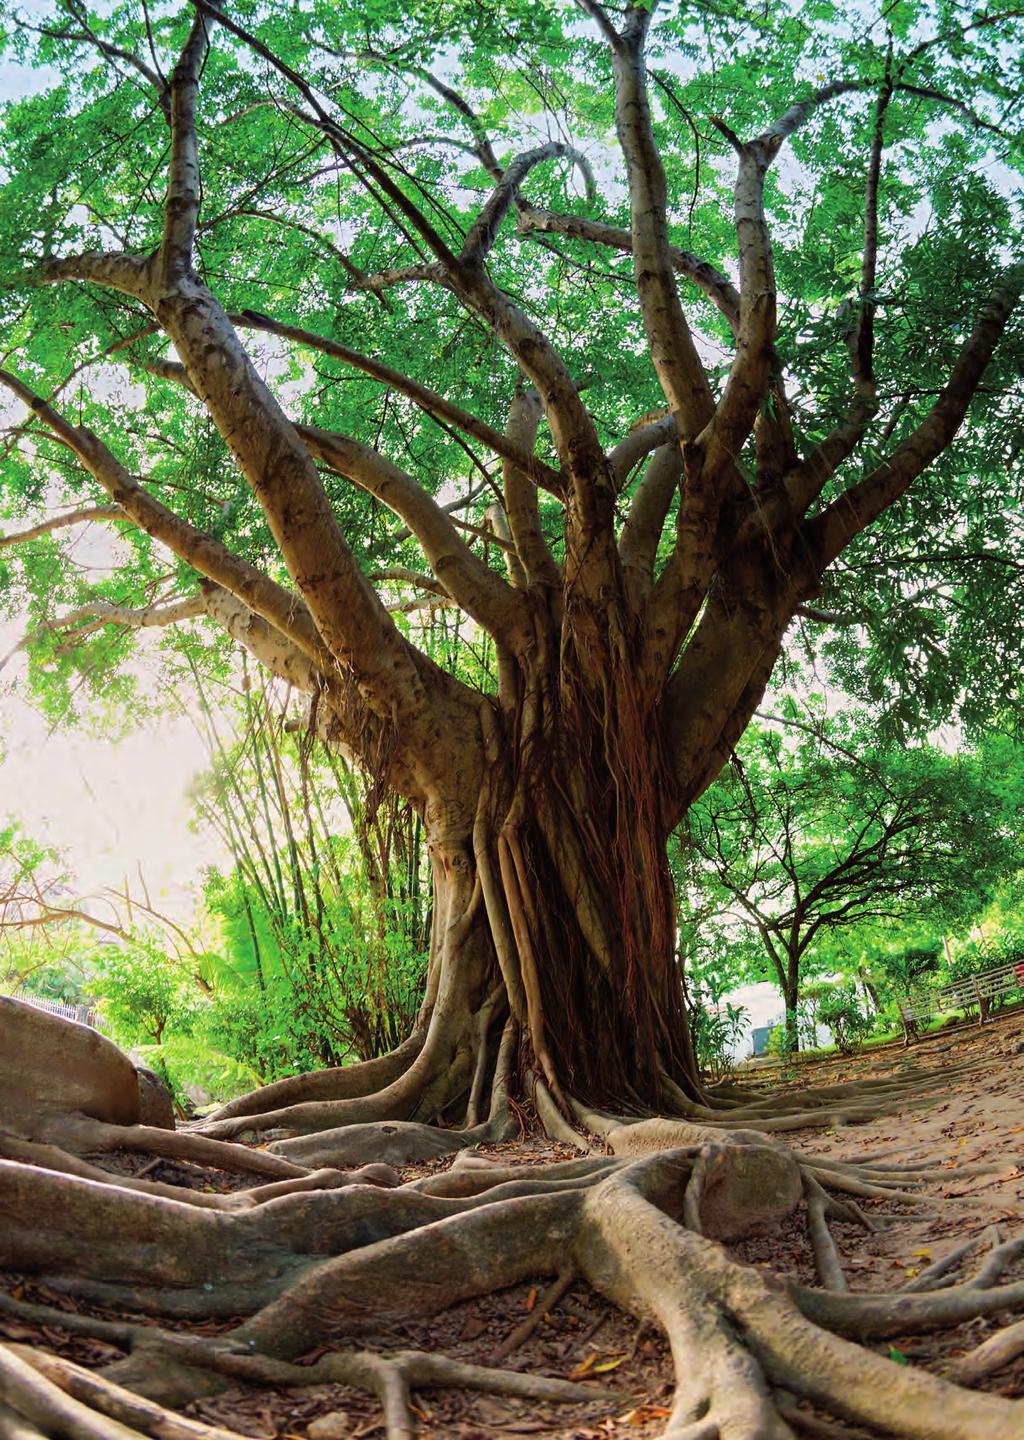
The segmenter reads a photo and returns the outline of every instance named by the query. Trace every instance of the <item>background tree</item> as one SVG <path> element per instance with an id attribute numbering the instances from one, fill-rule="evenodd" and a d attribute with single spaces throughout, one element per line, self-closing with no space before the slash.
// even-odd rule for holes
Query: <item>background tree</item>
<path id="1" fill-rule="evenodd" d="M 236 704 L 216 707 L 195 672 L 202 703 L 198 718 L 207 746 L 211 769 L 192 788 L 198 824 L 215 831 L 230 863 L 206 874 L 204 906 L 219 923 L 219 943 L 204 973 L 222 997 L 217 1007 L 222 1039 L 265 1078 L 382 1055 L 399 1044 L 413 1026 L 422 997 L 431 924 L 429 878 L 419 818 L 391 792 L 376 793 L 339 753 L 321 746 L 305 728 L 291 733 L 286 716 L 286 694 L 277 682 L 254 683 L 246 671 Z"/>
<path id="2" fill-rule="evenodd" d="M 753 930 L 759 946 L 761 974 L 766 968 L 783 994 L 788 1047 L 799 1046 L 797 1008 L 804 980 L 831 966 L 835 932 L 881 921 L 928 924 L 941 933 L 977 913 L 997 881 L 1018 868 L 1022 852 L 1005 803 L 1013 787 L 980 756 L 951 757 L 925 744 L 905 750 L 877 747 L 867 717 L 851 712 L 831 719 L 790 705 L 779 718 L 750 726 L 731 764 L 690 813 L 688 832 L 704 885 L 723 912 Z"/>

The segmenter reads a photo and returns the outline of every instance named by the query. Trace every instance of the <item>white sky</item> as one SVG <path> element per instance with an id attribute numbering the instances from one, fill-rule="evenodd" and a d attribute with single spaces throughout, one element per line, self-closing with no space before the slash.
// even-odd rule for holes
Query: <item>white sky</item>
<path id="1" fill-rule="evenodd" d="M 115 742 L 81 730 L 54 729 L 24 698 L 24 662 L 19 658 L 9 665 L 0 679 L 0 828 L 16 818 L 30 838 L 61 851 L 73 887 L 84 895 L 129 885 L 138 894 L 140 870 L 155 905 L 180 922 L 191 918 L 202 867 L 223 859 L 222 849 L 208 833 L 190 831 L 189 786 L 208 761 L 198 735 L 189 721 L 165 715 Z M 57 77 L 6 61 L 0 65 L 0 102 L 46 85 Z M 14 648 L 28 627 L 25 621 L 0 622 L 0 656 Z M 30 0 L 23 13 L 36 15 L 46 8 Z"/>
<path id="2" fill-rule="evenodd" d="M 99 738 L 83 730 L 55 729 L 18 693 L 23 664 L 13 661 L 0 693 L 0 827 L 16 818 L 30 838 L 61 851 L 73 887 L 82 894 L 123 887 L 126 877 L 133 892 L 140 893 L 140 869 L 155 905 L 180 922 L 191 917 L 202 867 L 223 859 L 221 848 L 208 833 L 190 831 L 189 786 L 208 762 L 198 735 L 189 720 L 165 715 L 118 740 Z M 10 650 L 20 637 L 18 624 L 0 624 L 0 653 Z"/>

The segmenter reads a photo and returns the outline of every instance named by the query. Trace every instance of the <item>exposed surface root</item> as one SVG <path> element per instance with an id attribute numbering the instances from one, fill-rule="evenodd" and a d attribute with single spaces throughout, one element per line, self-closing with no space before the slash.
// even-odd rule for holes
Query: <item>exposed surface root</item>
<path id="1" fill-rule="evenodd" d="M 250 1354 L 239 1354 L 196 1342 L 170 1343 L 165 1336 L 154 1350 L 167 1361 L 184 1360 L 199 1371 L 208 1371 L 250 1384 L 304 1388 L 338 1384 L 371 1390 L 380 1400 L 389 1440 L 405 1440 L 416 1433 L 410 1392 L 421 1387 L 460 1387 L 490 1394 L 522 1397 L 541 1402 L 575 1402 L 593 1400 L 594 1388 L 569 1381 L 459 1362 L 440 1355 L 414 1351 L 396 1351 L 384 1356 L 368 1351 L 331 1354 L 306 1367 Z M 229 1432 L 182 1417 L 88 1370 L 51 1355 L 18 1346 L 0 1349 L 0 1384 L 6 1369 L 21 1376 L 22 1390 L 11 1387 L 29 1415 L 46 1417 L 48 1407 L 68 1406 L 52 1393 L 55 1386 L 73 1400 L 100 1413 L 87 1421 L 96 1440 L 126 1440 L 127 1432 L 153 1436 L 155 1440 L 225 1440 Z M 27 1390 L 32 1395 L 46 1393 L 47 1404 L 34 1411 L 21 1399 Z M 26 1366 L 37 1372 L 43 1383 L 25 1374 Z M 108 1425 L 100 1416 L 109 1418 L 117 1428 Z"/>
<path id="2" fill-rule="evenodd" d="M 375 1396 L 389 1440 L 410 1440 L 427 1403 L 417 1392 L 446 1387 L 514 1397 L 532 1404 L 601 1405 L 606 1417 L 630 1403 L 643 1423 L 660 1417 L 666 1440 L 789 1440 L 798 1433 L 838 1440 L 845 1421 L 909 1440 L 1017 1440 L 1024 1431 L 1024 1402 L 969 1389 L 1024 1354 L 1024 1234 L 984 1228 L 885 1293 L 860 1293 L 849 1236 L 918 1222 L 923 1210 L 955 1218 L 961 1197 L 943 1194 L 951 1175 L 924 1164 L 795 1155 L 770 1133 L 829 1123 L 932 1096 L 935 1074 L 763 1098 L 721 1086 L 681 1119 L 638 1119 L 567 1106 L 600 1142 L 580 1136 L 543 1083 L 536 1085 L 538 1111 L 558 1134 L 602 1152 L 528 1166 L 476 1148 L 510 1124 L 506 1085 L 481 1124 L 450 1131 L 409 1119 L 380 1119 L 295 1133 L 295 1111 L 305 1106 L 388 1108 L 424 1056 L 412 1046 L 382 1093 L 357 1093 L 368 1075 L 309 1089 L 287 1083 L 265 1115 L 237 1107 L 200 1132 L 178 1133 L 64 1117 L 29 1137 L 0 1138 L 0 1263 L 65 1294 L 159 1316 L 160 1324 L 93 1314 L 0 1294 L 0 1316 L 99 1346 L 104 1368 L 96 1372 L 39 1351 L 0 1350 L 0 1435 L 16 1440 L 220 1440 L 230 1433 L 174 1412 L 192 1402 L 218 1403 L 231 1386 L 302 1392 L 338 1385 Z M 500 1368 L 508 1356 L 526 1356 L 557 1310 L 594 1291 L 668 1339 L 676 1379 L 672 1399 L 648 1408 L 605 1387 L 626 1353 L 550 1375 Z M 493 1363 L 478 1365 L 421 1348 L 429 1317 L 521 1283 L 533 1298 L 480 1352 Z M 955 1363 L 956 1383 L 857 1343 L 922 1334 L 997 1315 L 1004 1327 Z M 114 1148 L 243 1177 L 244 1189 L 212 1193 L 104 1168 Z M 726 1246 L 768 1244 L 780 1231 L 801 1237 L 800 1284 L 738 1259 Z M 255 1152 L 215 1134 L 270 1133 L 285 1110 L 291 1135 Z M 352 1173 L 338 1166 L 371 1159 L 404 1166 L 416 1155 L 418 1172 L 403 1184 L 387 1164 Z M 464 1079 L 474 1117 L 483 1111 L 478 1046 Z M 997 1174 L 1007 1166 L 983 1158 L 955 1171 L 960 1180 Z M 207 1335 L 184 1334 L 182 1322 L 220 1316 Z M 512 1049 L 507 1026 L 501 1044 L 506 1071 Z"/>
<path id="3" fill-rule="evenodd" d="M 126 1440 L 141 1435 L 158 1440 L 239 1440 L 232 1432 L 173 1414 L 84 1369 L 40 1351 L 20 1346 L 0 1346 L 0 1398 L 16 1413 L 36 1427 L 35 1433 L 61 1440 Z"/>

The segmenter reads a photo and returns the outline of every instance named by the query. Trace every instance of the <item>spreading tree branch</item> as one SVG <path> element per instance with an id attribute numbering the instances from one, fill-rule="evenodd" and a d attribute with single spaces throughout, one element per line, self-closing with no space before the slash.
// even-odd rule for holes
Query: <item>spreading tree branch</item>
<path id="1" fill-rule="evenodd" d="M 258 312 L 248 310 L 228 316 L 238 328 L 257 330 L 285 338 L 337 359 L 383 383 L 410 399 L 427 413 L 478 440 L 494 453 L 516 464 L 537 483 L 556 495 L 562 494 L 564 483 L 561 476 L 528 450 L 516 445 L 505 435 L 410 377 L 341 343 L 302 328 L 278 322 Z"/>
<path id="2" fill-rule="evenodd" d="M 26 404 L 41 421 L 72 451 L 129 520 L 163 543 L 196 570 L 233 593 L 285 633 L 311 657 L 330 660 L 299 598 L 212 538 L 200 532 L 157 500 L 132 476 L 105 445 L 88 429 L 74 426 L 16 376 L 0 370 L 0 383 Z"/>
<path id="3" fill-rule="evenodd" d="M 521 188 L 531 170 L 548 159 L 559 157 L 570 157 L 584 175 L 588 195 L 593 195 L 594 185 L 592 172 L 586 157 L 572 147 L 561 142 L 551 141 L 519 155 L 508 164 L 495 184 L 494 190 L 469 230 L 460 258 L 463 263 L 475 264 L 483 260 L 493 246 L 499 227 L 510 209 L 518 200 Z"/>
<path id="4" fill-rule="evenodd" d="M 683 440 L 694 438 L 707 424 L 713 410 L 711 390 L 680 303 L 667 228 L 667 189 L 664 169 L 654 137 L 644 60 L 644 44 L 652 12 L 636 8 L 630 13 L 623 31 L 610 40 L 616 91 L 616 128 L 627 171 L 630 195 L 632 248 L 636 286 L 653 365 L 670 408 L 676 416 Z M 581 7 L 591 14 L 608 38 L 609 19 L 601 7 L 581 0 Z"/>
<path id="5" fill-rule="evenodd" d="M 170 78 L 171 116 L 171 146 L 160 258 L 163 284 L 172 286 L 190 272 L 193 247 L 201 199 L 201 186 L 198 141 L 196 127 L 200 75 L 209 47 L 208 25 L 216 18 L 219 5 L 212 5 L 195 16 L 184 47 Z"/>
<path id="6" fill-rule="evenodd" d="M 973 395 L 1024 289 L 1024 263 L 1009 270 L 986 304 L 964 345 L 948 380 L 927 416 L 884 462 L 831 503 L 820 515 L 808 523 L 807 532 L 823 569 L 859 533 L 899 498 L 917 477 L 951 443 L 964 420 Z"/>
<path id="7" fill-rule="evenodd" d="M 503 468 L 506 510 L 511 538 L 529 584 L 545 584 L 555 590 L 561 587 L 561 572 L 552 555 L 542 532 L 537 489 L 528 472 L 512 459 L 506 459 Z M 541 415 L 541 404 L 534 390 L 520 392 L 515 398 L 510 411 L 506 434 L 516 449 L 528 454 L 532 452 Z"/>

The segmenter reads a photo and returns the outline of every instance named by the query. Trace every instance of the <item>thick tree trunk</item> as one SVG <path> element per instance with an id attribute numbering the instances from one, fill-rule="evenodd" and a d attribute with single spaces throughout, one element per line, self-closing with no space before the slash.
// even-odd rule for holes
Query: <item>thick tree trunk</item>
<path id="1" fill-rule="evenodd" d="M 678 1109 L 679 1091 L 689 1101 L 702 1096 L 687 1024 L 675 944 L 675 908 L 664 833 L 642 744 L 634 767 L 644 774 L 629 794 L 606 751 L 579 741 L 534 748 L 523 734 L 519 744 L 492 747 L 492 764 L 479 795 L 471 834 L 436 836 L 426 826 L 434 870 L 436 923 L 430 975 L 460 974 L 462 1040 L 449 1039 L 447 1049 L 468 1061 L 483 1027 L 498 1032 L 504 1015 L 512 1016 L 523 1038 L 523 1072 L 532 1072 L 568 1113 L 570 1099 L 642 1112 Z M 518 752 L 517 767 L 497 758 Z M 491 1006 L 484 1021 L 479 1007 Z"/>
<path id="2" fill-rule="evenodd" d="M 432 871 L 433 919 L 426 991 L 418 1021 L 399 1065 L 376 1060 L 371 1087 L 358 1082 L 368 1065 L 290 1080 L 225 1107 L 207 1130 L 225 1137 L 253 1131 L 298 1136 L 377 1122 L 437 1123 L 471 1132 L 494 1112 L 495 1084 L 574 1120 L 574 1106 L 621 1114 L 676 1113 L 704 1100 L 687 1023 L 675 943 L 675 911 L 664 824 L 652 802 L 656 789 L 644 775 L 639 802 L 612 779 L 615 768 L 596 744 L 560 743 L 534 748 L 489 706 L 484 727 L 491 762 L 474 796 L 464 774 L 420 806 Z M 519 1037 L 510 1073 L 497 1063 L 503 1034 Z M 357 1156 L 337 1149 L 329 1163 L 353 1163 Z"/>

